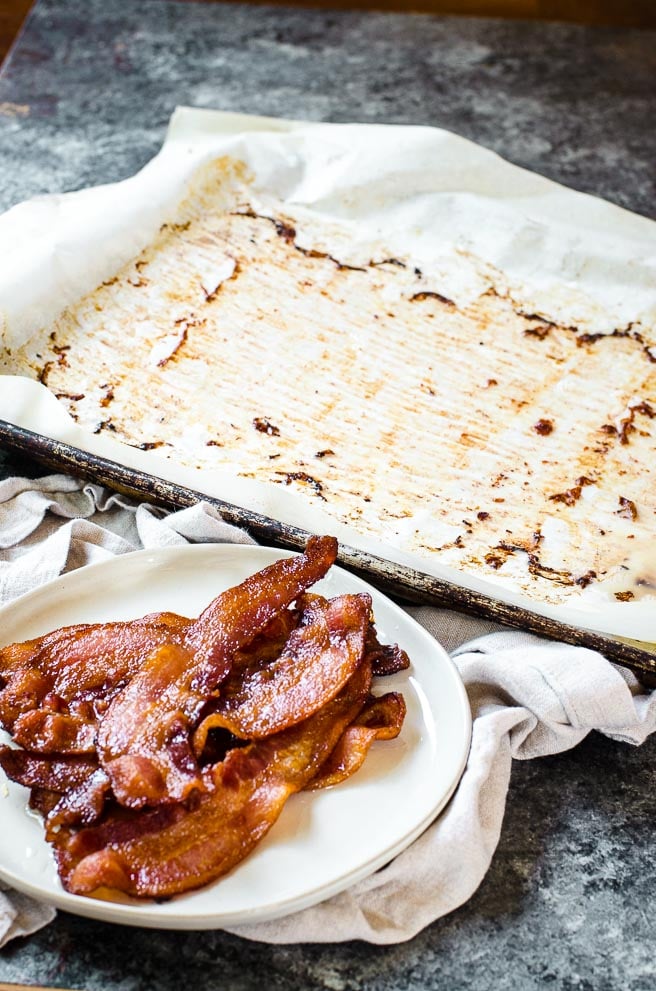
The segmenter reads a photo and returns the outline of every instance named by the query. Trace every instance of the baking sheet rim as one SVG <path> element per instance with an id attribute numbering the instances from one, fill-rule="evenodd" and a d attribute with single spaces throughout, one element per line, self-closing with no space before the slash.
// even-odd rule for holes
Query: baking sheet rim
<path id="1" fill-rule="evenodd" d="M 431 604 L 479 616 L 518 629 L 599 651 L 610 660 L 624 665 L 656 684 L 656 652 L 651 652 L 649 643 L 615 637 L 593 629 L 562 622 L 556 618 L 393 561 L 340 541 L 339 563 L 361 575 L 388 594 L 415 604 Z M 259 540 L 286 548 L 297 549 L 303 546 L 309 531 L 226 501 L 219 497 L 123 463 L 0 418 L 0 444 L 49 465 L 152 503 L 180 509 L 204 502 L 216 509 L 225 521 L 246 530 Z M 110 446 L 123 447 L 111 441 Z"/>

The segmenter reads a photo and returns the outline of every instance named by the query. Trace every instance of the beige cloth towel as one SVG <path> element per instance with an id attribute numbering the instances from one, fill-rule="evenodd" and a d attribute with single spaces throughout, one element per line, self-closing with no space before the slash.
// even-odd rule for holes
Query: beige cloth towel
<path id="1" fill-rule="evenodd" d="M 465 773 L 447 809 L 414 843 L 388 866 L 324 903 L 276 921 L 233 928 L 241 936 L 272 943 L 325 942 L 359 939 L 382 944 L 408 940 L 425 926 L 463 904 L 482 882 L 499 839 L 512 761 L 556 753 L 577 745 L 592 729 L 619 740 L 640 744 L 656 726 L 656 693 L 645 693 L 634 677 L 590 650 L 549 642 L 440 609 L 422 607 L 409 610 L 452 654 L 467 689 L 474 719 L 471 750 Z M 136 505 L 99 487 L 62 475 L 33 480 L 13 478 L 0 482 L 0 602 L 4 603 L 74 568 L 143 547 L 153 548 L 195 542 L 252 542 L 244 533 L 224 523 L 213 508 L 204 504 L 169 514 L 145 505 Z M 13 937 L 31 933 L 52 919 L 55 911 L 11 890 L 0 893 L 0 946 Z"/>

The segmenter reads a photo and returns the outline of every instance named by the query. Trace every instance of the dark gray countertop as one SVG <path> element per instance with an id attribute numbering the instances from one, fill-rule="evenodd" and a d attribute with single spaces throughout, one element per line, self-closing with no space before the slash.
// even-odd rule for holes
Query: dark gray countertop
<path id="1" fill-rule="evenodd" d="M 153 155 L 161 143 L 167 119 L 177 103 L 308 119 L 422 123 L 444 126 L 496 150 L 514 162 L 647 215 L 656 216 L 656 32 L 552 24 L 167 2 L 162 0 L 39 1 L 0 78 L 0 209 L 38 193 L 72 189 L 129 176 Z M 49 928 L 0 952 L 0 980 L 89 989 L 178 989 L 326 988 L 341 991 L 400 989 L 553 989 L 557 991 L 646 991 L 656 986 L 653 944 L 656 796 L 656 739 L 636 750 L 593 735 L 575 750 L 559 757 L 515 764 L 501 842 L 485 882 L 468 904 L 405 944 L 384 949 L 356 943 L 333 946 L 267 947 L 219 933 L 173 933 L 118 928 L 61 914 Z M 27 465 L 0 458 L 0 478 Z"/>
<path id="2" fill-rule="evenodd" d="M 170 2 L 166 0 L 87 0 L 82 4 L 40 0 L 4 70 L 0 85 L 0 209 L 37 192 L 59 191 L 129 176 L 152 156 L 161 144 L 166 122 L 177 103 L 226 110 L 320 120 L 435 124 L 482 143 L 518 164 L 645 214 L 656 213 L 655 145 L 656 31 L 490 20 Z"/>

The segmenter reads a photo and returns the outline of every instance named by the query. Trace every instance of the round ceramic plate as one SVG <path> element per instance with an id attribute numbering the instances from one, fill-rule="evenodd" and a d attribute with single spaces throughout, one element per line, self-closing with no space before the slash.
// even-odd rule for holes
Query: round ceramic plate
<path id="1" fill-rule="evenodd" d="M 62 888 L 39 818 L 27 810 L 28 790 L 0 778 L 0 878 L 15 888 L 70 912 L 116 923 L 179 929 L 216 928 L 273 919 L 322 901 L 383 866 L 411 843 L 443 809 L 461 777 L 470 747 L 471 716 L 463 685 L 448 655 L 431 636 L 387 598 L 350 573 L 333 566 L 328 576 L 313 588 L 327 596 L 367 590 L 372 596 L 377 629 L 382 643 L 398 642 L 412 658 L 410 670 L 374 681 L 374 692 L 402 691 L 408 712 L 398 739 L 374 744 L 362 768 L 343 784 L 322 791 L 293 795 L 267 836 L 243 862 L 223 878 L 199 890 L 161 903 L 119 897 L 110 901 L 71 895 Z M 138 552 L 77 570 L 0 609 L 0 634 L 3 644 L 28 639 L 68 624 L 136 618 L 153 611 L 168 610 L 195 617 L 217 594 L 286 554 L 264 547 L 216 544 Z"/>

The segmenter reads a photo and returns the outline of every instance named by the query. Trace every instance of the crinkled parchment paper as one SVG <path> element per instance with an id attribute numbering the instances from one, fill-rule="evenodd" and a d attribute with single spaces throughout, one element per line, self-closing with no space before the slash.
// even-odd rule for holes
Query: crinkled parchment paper
<path id="1" fill-rule="evenodd" d="M 175 113 L 162 152 L 138 174 L 122 183 L 23 203 L 0 218 L 1 419 L 308 530 L 331 532 L 350 545 L 574 624 L 645 641 L 656 641 L 656 224 L 512 166 L 468 141 L 434 128 L 312 124 L 183 109 Z"/>

